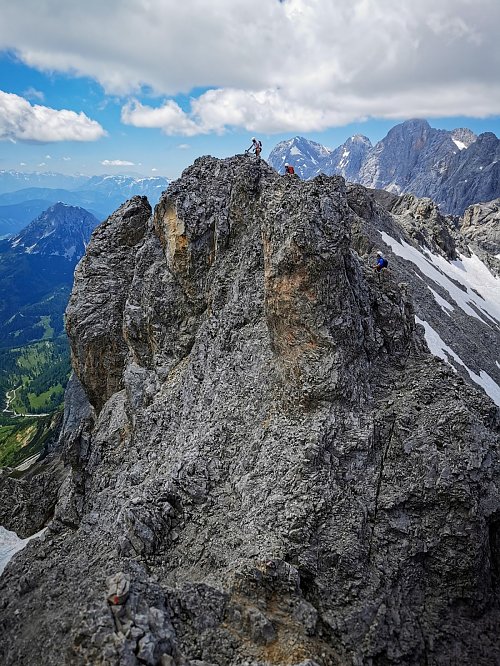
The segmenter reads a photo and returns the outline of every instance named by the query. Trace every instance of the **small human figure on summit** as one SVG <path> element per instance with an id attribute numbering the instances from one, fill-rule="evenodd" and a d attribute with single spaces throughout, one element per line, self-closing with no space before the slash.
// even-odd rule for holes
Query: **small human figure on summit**
<path id="1" fill-rule="evenodd" d="M 254 152 L 257 158 L 259 158 L 262 150 L 262 142 L 254 137 L 252 137 L 252 143 L 250 147 L 244 152 L 248 153 L 250 151 Z"/>
<path id="2" fill-rule="evenodd" d="M 294 175 L 295 173 L 294 167 L 288 163 L 285 163 L 285 174 Z"/>
<path id="3" fill-rule="evenodd" d="M 384 257 L 382 252 L 380 250 L 378 251 L 377 252 L 377 259 L 375 267 L 374 267 L 377 273 L 381 273 L 382 269 L 387 268 L 388 266 L 388 260 Z"/>

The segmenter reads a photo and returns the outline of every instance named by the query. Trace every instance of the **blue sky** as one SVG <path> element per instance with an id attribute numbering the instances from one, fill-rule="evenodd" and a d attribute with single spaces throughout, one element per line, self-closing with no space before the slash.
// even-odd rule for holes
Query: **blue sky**
<path id="1" fill-rule="evenodd" d="M 278 141 L 300 135 L 334 148 L 355 133 L 363 133 L 376 143 L 394 124 L 413 117 L 427 118 L 434 128 L 468 127 L 477 133 L 491 131 L 500 136 L 500 53 L 496 31 L 500 21 L 500 3 L 494 0 L 441 0 L 437 9 L 434 1 L 420 0 L 417 7 L 409 0 L 333 0 L 329 4 L 315 0 L 255 0 L 251 3 L 238 0 L 192 0 L 183 4 L 170 0 L 88 1 L 83 5 L 60 0 L 0 2 L 0 169 L 55 171 L 65 173 L 136 173 L 174 178 L 199 155 L 227 156 L 245 150 L 254 134 L 264 141 L 264 157 Z"/>

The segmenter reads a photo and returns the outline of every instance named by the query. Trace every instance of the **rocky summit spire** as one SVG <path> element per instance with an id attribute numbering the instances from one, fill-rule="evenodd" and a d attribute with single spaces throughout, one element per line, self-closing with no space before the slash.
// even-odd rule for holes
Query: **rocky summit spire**
<path id="1" fill-rule="evenodd" d="M 429 203 L 410 201 L 404 212 L 406 227 L 397 225 L 394 210 L 406 205 L 403 199 L 379 200 L 361 187 L 347 188 L 342 178 L 320 176 L 311 181 L 279 176 L 262 160 L 241 156 L 225 160 L 199 158 L 166 192 L 152 214 L 145 198 L 132 198 L 96 231 L 78 270 L 66 318 L 76 376 L 70 385 L 60 443 L 65 473 L 47 533 L 19 553 L 0 579 L 1 661 L 6 664 L 36 663 L 42 653 L 44 664 L 285 665 L 489 663 L 497 653 L 500 505 L 498 456 L 498 413 L 492 401 L 428 351 L 411 295 L 424 278 L 409 280 L 407 261 L 390 255 L 390 268 L 380 276 L 373 269 L 373 257 L 385 238 L 412 244 L 410 233 L 428 243 L 427 252 L 458 254 L 451 231 Z M 20 514 L 12 509 L 16 481 L 10 479 L 1 519 L 8 528 L 19 527 Z"/>

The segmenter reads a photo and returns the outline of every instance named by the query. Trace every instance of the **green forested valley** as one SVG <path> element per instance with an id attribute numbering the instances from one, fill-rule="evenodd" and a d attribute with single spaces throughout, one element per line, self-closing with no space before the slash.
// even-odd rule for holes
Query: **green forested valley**
<path id="1" fill-rule="evenodd" d="M 59 420 L 63 402 L 65 388 L 70 372 L 68 339 L 64 335 L 52 340 L 44 340 L 23 346 L 0 350 L 0 389 L 3 406 L 0 415 L 0 467 L 7 466 L 13 467 L 41 450 L 43 446 L 53 434 Z"/>

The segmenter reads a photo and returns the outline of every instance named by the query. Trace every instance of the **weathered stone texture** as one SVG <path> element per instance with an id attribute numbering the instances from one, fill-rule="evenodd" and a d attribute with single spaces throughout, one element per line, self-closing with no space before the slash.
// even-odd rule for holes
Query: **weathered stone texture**
<path id="1" fill-rule="evenodd" d="M 379 278 L 372 268 L 379 227 L 396 232 L 396 217 L 362 188 L 348 189 L 340 177 L 320 177 L 308 182 L 279 177 L 262 161 L 242 156 L 226 160 L 200 158 L 169 188 L 151 216 L 145 200 L 132 199 L 97 230 L 77 272 L 68 317 L 74 367 L 90 403 L 75 398 L 82 387 L 73 382 L 68 400 L 78 418 L 66 417 L 64 448 L 69 474 L 44 543 L 33 542 L 11 563 L 0 581 L 1 662 L 7 664 L 34 663 L 41 653 L 45 664 L 275 666 L 492 664 L 499 654 L 500 501 L 498 455 L 499 416 L 493 403 L 429 353 L 414 317 L 415 280 L 406 285 L 405 263 L 391 258 L 392 269 Z M 422 233 L 445 252 L 451 252 L 445 233 L 429 207 L 421 213 L 433 219 Z"/>

